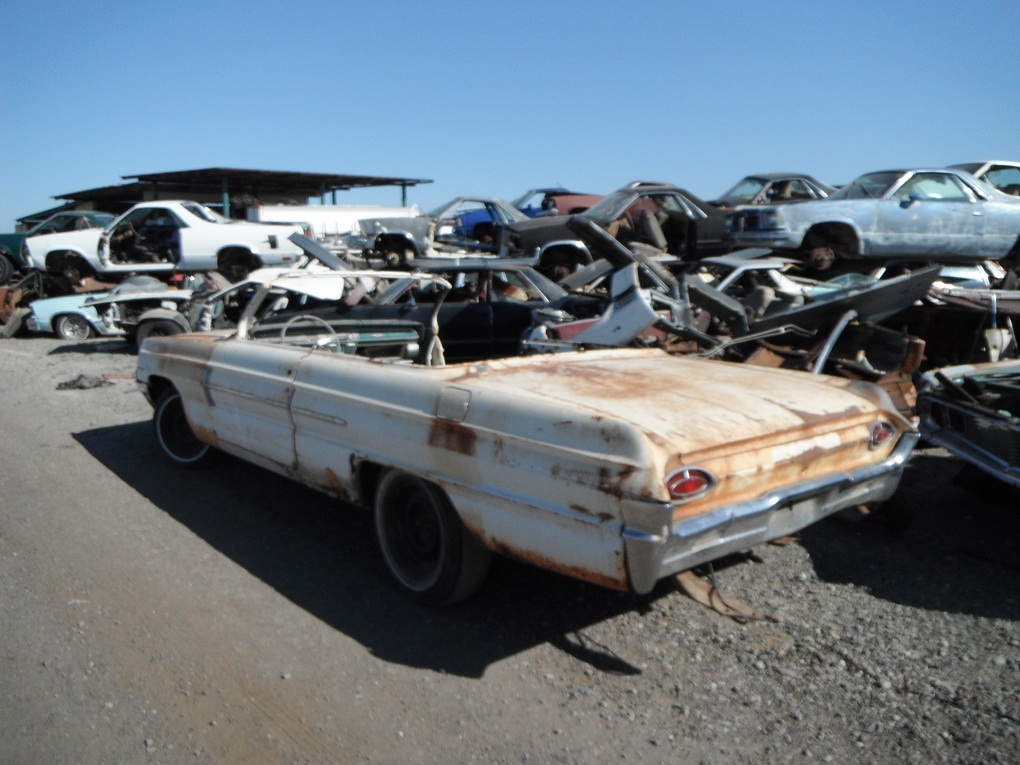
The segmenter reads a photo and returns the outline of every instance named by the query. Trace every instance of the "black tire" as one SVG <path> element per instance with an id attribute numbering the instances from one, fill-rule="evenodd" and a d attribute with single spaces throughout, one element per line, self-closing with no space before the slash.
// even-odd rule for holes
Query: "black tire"
<path id="1" fill-rule="evenodd" d="M 492 555 L 471 532 L 466 529 L 446 496 L 437 486 L 409 474 L 393 471 L 385 475 L 379 485 L 375 503 L 375 520 L 378 539 L 385 564 L 401 589 L 413 599 L 432 605 L 445 605 L 460 601 L 477 591 L 487 576 Z"/>
<path id="2" fill-rule="evenodd" d="M 145 339 L 152 337 L 163 337 L 185 333 L 184 329 L 173 321 L 168 319 L 156 319 L 142 322 L 138 327 L 134 335 L 135 344 L 140 348 Z"/>
<path id="3" fill-rule="evenodd" d="M 252 254 L 242 251 L 230 251 L 222 254 L 218 260 L 218 270 L 230 283 L 237 283 L 247 279 L 251 272 L 260 267 L 258 260 Z"/>
<path id="4" fill-rule="evenodd" d="M 179 392 L 173 388 L 169 388 L 160 395 L 156 404 L 153 417 L 153 431 L 162 453 L 174 464 L 186 468 L 200 468 L 208 466 L 214 462 L 218 454 L 214 448 L 196 437 L 187 418 Z"/>
<path id="5" fill-rule="evenodd" d="M 591 257 L 586 255 L 583 251 L 572 247 L 553 247 L 542 254 L 538 268 L 541 273 L 556 282 L 564 279 L 580 267 L 592 263 Z"/>
<path id="6" fill-rule="evenodd" d="M 5 250 L 0 250 L 0 285 L 4 285 L 8 283 L 15 272 L 16 268 L 13 262 Z"/>
<path id="7" fill-rule="evenodd" d="M 66 314 L 56 317 L 52 324 L 53 332 L 60 338 L 66 340 L 84 340 L 89 338 L 92 334 L 93 330 L 87 319 L 77 314 Z"/>
<path id="8" fill-rule="evenodd" d="M 378 238 L 375 244 L 375 255 L 381 262 L 383 267 L 398 268 L 406 268 L 412 260 L 416 257 L 414 248 L 403 237 L 387 236 Z"/>

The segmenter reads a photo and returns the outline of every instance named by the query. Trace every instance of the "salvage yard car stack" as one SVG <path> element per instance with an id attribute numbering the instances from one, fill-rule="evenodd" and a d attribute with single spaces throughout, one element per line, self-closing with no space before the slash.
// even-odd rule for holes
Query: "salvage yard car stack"
<path id="1" fill-rule="evenodd" d="M 883 503 L 893 495 L 920 430 L 964 459 L 1015 482 L 1016 452 L 990 457 L 989 434 L 1016 441 L 1015 367 L 929 369 L 934 361 L 1016 357 L 1012 318 L 1020 313 L 1020 256 L 1020 201 L 959 168 L 872 172 L 837 190 L 803 174 L 767 173 L 748 177 L 723 199 L 708 203 L 672 184 L 636 181 L 602 198 L 572 194 L 594 204 L 575 215 L 528 216 L 496 197 L 459 197 L 426 215 L 361 219 L 341 252 L 330 251 L 297 226 L 229 221 L 196 202 L 162 201 L 139 204 L 105 227 L 29 236 L 20 251 L 26 268 L 81 289 L 84 276 L 118 279 L 142 272 L 151 290 L 135 291 L 130 279 L 88 299 L 76 294 L 20 306 L 31 328 L 79 341 L 96 332 L 138 341 L 137 383 L 152 405 L 156 442 L 173 465 L 195 467 L 228 453 L 369 510 L 374 518 L 382 559 L 400 590 L 430 605 L 457 602 L 481 587 L 494 552 L 615 590 L 649 593 L 661 579 L 791 533 L 840 510 Z M 952 302 L 977 305 L 974 325 L 926 361 L 926 331 Z M 151 275 L 180 278 L 181 272 L 196 274 L 186 290 L 167 289 Z M 1010 166 L 981 168 L 1009 181 Z M 983 290 L 966 292 L 968 273 Z M 925 380 L 919 405 L 914 382 Z"/>

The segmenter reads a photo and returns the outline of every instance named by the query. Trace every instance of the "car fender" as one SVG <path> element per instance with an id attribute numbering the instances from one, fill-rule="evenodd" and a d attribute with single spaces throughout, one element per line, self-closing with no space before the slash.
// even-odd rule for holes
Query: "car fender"
<path id="1" fill-rule="evenodd" d="M 80 231 L 52 234 L 26 238 L 24 244 L 32 266 L 41 270 L 47 270 L 47 260 L 55 253 L 70 253 L 84 260 L 97 271 L 102 271 L 98 258 L 98 248 L 102 230 L 92 229 L 87 231 Z"/>
<path id="2" fill-rule="evenodd" d="M 136 326 L 140 326 L 145 322 L 157 320 L 169 320 L 181 327 L 184 332 L 192 332 L 187 320 L 180 312 L 166 308 L 160 307 L 147 310 L 140 315 Z"/>
<path id="3" fill-rule="evenodd" d="M 405 247 L 415 253 L 415 257 L 420 257 L 422 253 L 422 247 L 420 247 L 411 233 L 407 231 L 394 230 L 381 232 L 373 239 L 371 249 L 378 250 L 380 241 L 395 239 L 403 242 Z"/>
<path id="4" fill-rule="evenodd" d="M 868 240 L 857 222 L 843 216 L 828 216 L 824 219 L 811 222 L 791 240 L 791 245 L 794 240 L 798 240 L 798 247 L 803 247 L 808 233 L 816 228 L 831 226 L 841 226 L 851 230 L 856 241 L 856 256 L 862 256 L 868 254 Z"/>

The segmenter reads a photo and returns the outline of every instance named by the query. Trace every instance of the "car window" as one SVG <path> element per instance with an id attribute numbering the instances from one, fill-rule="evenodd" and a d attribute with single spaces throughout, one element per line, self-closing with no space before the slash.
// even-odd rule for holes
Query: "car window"
<path id="1" fill-rule="evenodd" d="M 816 196 L 805 182 L 799 179 L 789 179 L 775 182 L 769 189 L 766 195 L 768 201 L 777 203 L 800 200 L 806 200 L 815 198 Z"/>
<path id="2" fill-rule="evenodd" d="M 537 289 L 522 278 L 519 273 L 512 271 L 493 271 L 491 277 L 490 302 L 503 302 L 512 301 L 521 302 L 542 300 L 543 296 Z"/>
<path id="3" fill-rule="evenodd" d="M 142 224 L 148 227 L 161 227 L 159 228 L 179 227 L 178 220 L 171 210 L 163 208 L 150 208 Z"/>
<path id="4" fill-rule="evenodd" d="M 858 178 L 830 198 L 859 199 L 881 199 L 888 189 L 898 180 L 902 173 L 898 172 L 884 172 L 865 175 Z"/>
<path id="5" fill-rule="evenodd" d="M 1020 168 L 1009 166 L 992 166 L 981 178 L 1001 190 L 1013 186 L 1020 186 Z"/>
<path id="6" fill-rule="evenodd" d="M 916 173 L 906 181 L 891 195 L 890 199 L 899 200 L 917 199 L 925 201 L 953 201 L 958 202 L 973 201 L 974 196 L 966 186 L 954 175 L 946 173 Z"/>
<path id="7" fill-rule="evenodd" d="M 74 219 L 68 216 L 58 216 L 42 223 L 30 232 L 33 235 L 47 234 L 63 232 L 71 229 Z"/>
<path id="8" fill-rule="evenodd" d="M 187 212 L 202 220 L 211 223 L 219 223 L 226 222 L 226 219 L 204 206 L 197 203 L 188 202 L 181 205 Z"/>
<path id="9" fill-rule="evenodd" d="M 763 187 L 763 182 L 757 179 L 745 178 L 735 186 L 724 194 L 721 198 L 735 204 L 746 203 L 751 202 Z"/>
<path id="10" fill-rule="evenodd" d="M 581 215 L 601 224 L 606 224 L 618 218 L 626 209 L 628 205 L 634 198 L 633 192 L 628 190 L 619 190 L 607 196 L 602 200 L 585 211 Z"/>

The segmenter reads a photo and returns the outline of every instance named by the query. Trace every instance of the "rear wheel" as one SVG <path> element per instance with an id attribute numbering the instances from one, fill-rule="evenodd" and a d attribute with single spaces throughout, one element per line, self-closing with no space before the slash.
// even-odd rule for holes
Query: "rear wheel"
<path id="1" fill-rule="evenodd" d="M 89 338 L 92 333 L 92 327 L 83 316 L 72 314 L 58 316 L 53 323 L 53 331 L 59 338 L 67 340 L 83 340 Z"/>
<path id="2" fill-rule="evenodd" d="M 409 474 L 394 471 L 387 474 L 380 483 L 375 504 L 375 521 L 381 551 L 388 569 L 401 588 L 414 599 L 434 605 L 450 604 L 466 598 L 479 588 L 487 575 L 492 554 L 466 529 L 444 493 L 437 486 Z"/>
<path id="3" fill-rule="evenodd" d="M 196 437 L 186 416 L 180 394 L 175 388 L 169 388 L 158 398 L 153 417 L 153 428 L 158 445 L 166 457 L 175 464 L 182 467 L 195 468 L 206 466 L 215 460 L 216 454 L 214 448 Z"/>

